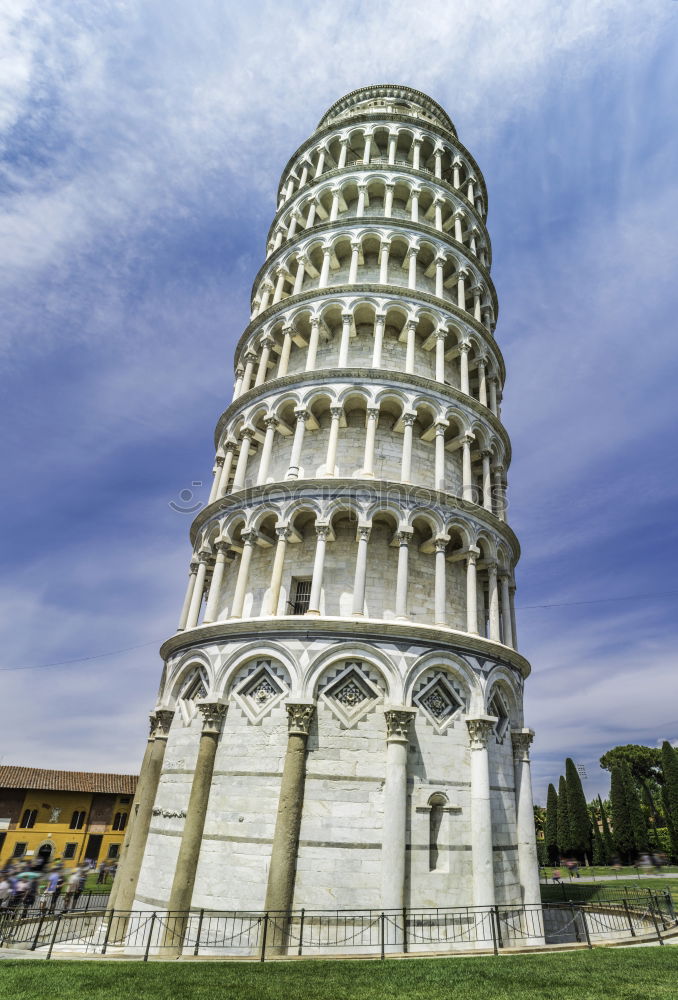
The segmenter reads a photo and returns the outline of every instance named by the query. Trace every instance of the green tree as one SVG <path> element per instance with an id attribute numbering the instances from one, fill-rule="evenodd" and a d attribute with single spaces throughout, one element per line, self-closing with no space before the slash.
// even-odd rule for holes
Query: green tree
<path id="1" fill-rule="evenodd" d="M 549 784 L 548 788 L 547 799 L 545 831 L 545 836 L 544 840 L 547 859 L 549 864 L 557 864 L 559 859 L 558 838 L 558 797 L 554 784 Z"/>
<path id="2" fill-rule="evenodd" d="M 610 793 L 611 807 L 612 831 L 614 846 L 622 861 L 628 863 L 633 857 L 635 845 L 626 797 L 622 767 L 616 765 L 611 768 L 611 789 Z"/>
<path id="3" fill-rule="evenodd" d="M 602 830 L 602 837 L 605 850 L 605 864 L 611 864 L 615 853 L 613 839 L 611 833 L 605 808 L 600 795 L 598 799 L 600 810 L 600 814 Z"/>
<path id="4" fill-rule="evenodd" d="M 571 839 L 571 848 L 584 862 L 588 864 L 588 854 L 591 848 L 591 827 L 587 805 L 580 778 L 572 758 L 567 758 L 565 763 L 569 824 Z"/>
<path id="5" fill-rule="evenodd" d="M 633 778 L 629 764 L 624 762 L 621 766 L 627 808 L 633 839 L 635 854 L 648 851 L 648 842 L 647 827 L 636 785 Z"/>
<path id="6" fill-rule="evenodd" d="M 673 860 L 678 860 L 678 754 L 668 741 L 664 741 L 661 750 L 663 781 L 662 793 L 666 822 L 672 847 Z"/>
<path id="7" fill-rule="evenodd" d="M 663 779 L 661 761 L 661 752 L 658 748 L 639 745 L 630 744 L 615 747 L 605 753 L 600 759 L 600 764 L 604 769 L 611 770 L 612 766 L 619 765 L 625 762 L 629 765 L 632 775 L 647 806 L 653 824 L 657 825 L 662 821 L 658 807 L 660 788 Z"/>
<path id="8" fill-rule="evenodd" d="M 569 815 L 566 780 L 562 775 L 559 780 L 558 795 L 557 822 L 557 842 L 560 855 L 566 855 L 571 853 L 572 849 L 572 840 Z"/>
<path id="9" fill-rule="evenodd" d="M 604 842 L 600 830 L 595 813 L 592 826 L 593 833 L 592 856 L 592 861 L 594 865 L 599 866 L 605 865 L 607 860 Z"/>

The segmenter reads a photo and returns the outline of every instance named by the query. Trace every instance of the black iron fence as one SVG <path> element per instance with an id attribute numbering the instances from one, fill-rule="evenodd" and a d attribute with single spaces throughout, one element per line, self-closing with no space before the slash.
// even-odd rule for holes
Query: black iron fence
<path id="1" fill-rule="evenodd" d="M 144 958 L 177 956 L 246 957 L 262 960 L 279 956 L 344 954 L 356 956 L 484 950 L 498 954 L 503 949 L 543 944 L 580 943 L 590 946 L 597 941 L 634 938 L 651 934 L 663 943 L 662 934 L 677 925 L 670 893 L 596 903 L 562 902 L 528 906 L 467 907 L 389 910 L 298 910 L 281 912 L 229 911 L 106 911 L 104 907 L 55 912 L 0 910 L 0 947 L 29 949 L 51 957 L 56 950 L 86 955 L 114 953 Z"/>
<path id="2" fill-rule="evenodd" d="M 553 884 L 541 884 L 541 901 L 545 903 L 566 902 L 619 902 L 625 899 L 639 905 L 648 900 L 654 900 L 656 905 L 673 905 L 670 891 L 663 888 L 660 883 L 648 888 L 627 886 L 621 887 L 599 883 L 562 882 Z M 657 904 L 657 900 L 664 901 Z"/>

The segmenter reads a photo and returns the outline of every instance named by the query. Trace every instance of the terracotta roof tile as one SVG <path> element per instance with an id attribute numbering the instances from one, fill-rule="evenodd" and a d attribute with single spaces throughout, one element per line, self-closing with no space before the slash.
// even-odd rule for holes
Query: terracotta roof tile
<path id="1" fill-rule="evenodd" d="M 72 791 L 94 793 L 104 793 L 120 795 L 134 795 L 138 779 L 137 775 L 130 775 L 54 770 L 9 765 L 0 767 L 0 788 L 29 789 L 49 791 Z"/>

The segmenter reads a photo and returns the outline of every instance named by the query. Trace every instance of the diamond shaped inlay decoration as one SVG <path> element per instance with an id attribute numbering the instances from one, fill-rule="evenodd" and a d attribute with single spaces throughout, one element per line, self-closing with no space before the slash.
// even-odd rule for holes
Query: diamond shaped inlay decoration
<path id="1" fill-rule="evenodd" d="M 252 723 L 258 724 L 289 693 L 285 684 L 273 671 L 268 661 L 259 661 L 253 672 L 249 673 L 236 687 L 233 693 L 233 698 L 244 712 Z"/>
<path id="2" fill-rule="evenodd" d="M 347 664 L 345 669 L 339 673 L 321 693 L 320 700 L 328 706 L 344 727 L 351 728 L 381 700 L 381 693 L 376 685 L 366 676 L 358 662 L 352 662 Z"/>
<path id="3" fill-rule="evenodd" d="M 414 696 L 413 701 L 422 711 L 427 719 L 440 734 L 464 708 L 464 702 L 444 673 L 438 672 L 425 683 L 420 688 Z"/>
<path id="4" fill-rule="evenodd" d="M 497 739 L 501 742 L 506 734 L 509 724 L 509 712 L 506 704 L 499 692 L 495 692 L 489 704 L 489 714 L 498 718 L 494 728 Z"/>
<path id="5" fill-rule="evenodd" d="M 207 697 L 208 684 L 206 676 L 202 668 L 195 668 L 185 680 L 178 699 L 178 705 L 183 725 L 188 726 L 198 713 L 196 702 Z"/>

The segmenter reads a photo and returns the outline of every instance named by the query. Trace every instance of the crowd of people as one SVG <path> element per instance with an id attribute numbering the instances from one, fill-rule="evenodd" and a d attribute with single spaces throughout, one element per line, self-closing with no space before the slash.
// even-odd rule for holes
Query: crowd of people
<path id="1" fill-rule="evenodd" d="M 54 913 L 61 898 L 63 913 L 75 909 L 84 890 L 87 878 L 96 871 L 96 884 L 101 885 L 113 880 L 117 864 L 104 862 L 97 867 L 96 862 L 86 861 L 68 869 L 59 861 L 41 868 L 19 863 L 9 863 L 0 873 L 0 910 L 11 909 L 24 916 L 29 910 L 38 910 L 42 913 Z"/>
<path id="2" fill-rule="evenodd" d="M 659 852 L 654 854 L 647 853 L 641 854 L 632 865 L 637 869 L 659 872 L 669 862 L 666 854 Z M 573 858 L 560 858 L 560 866 L 553 869 L 551 877 L 554 883 L 560 883 L 563 877 L 561 869 L 565 869 L 570 878 L 579 878 L 580 862 Z M 620 871 L 622 867 L 621 858 L 615 857 L 612 862 L 611 867 L 616 871 Z M 546 877 L 545 872 L 541 877 Z"/>

